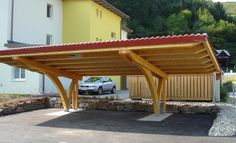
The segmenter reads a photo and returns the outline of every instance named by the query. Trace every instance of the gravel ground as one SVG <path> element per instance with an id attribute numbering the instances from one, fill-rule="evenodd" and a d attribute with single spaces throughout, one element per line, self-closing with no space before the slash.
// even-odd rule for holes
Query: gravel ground
<path id="1" fill-rule="evenodd" d="M 214 122 L 213 125 L 209 131 L 209 136 L 235 136 L 236 134 L 236 98 L 234 98 L 230 97 L 227 101 L 227 103 L 222 103 L 219 105 L 221 109 L 219 113 L 218 112 L 217 117 Z"/>

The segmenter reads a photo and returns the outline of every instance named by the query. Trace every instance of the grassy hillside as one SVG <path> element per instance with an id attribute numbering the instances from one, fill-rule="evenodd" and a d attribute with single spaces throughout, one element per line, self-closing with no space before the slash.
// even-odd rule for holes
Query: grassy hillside
<path id="1" fill-rule="evenodd" d="M 224 2 L 226 3 L 222 3 L 225 8 L 226 12 L 231 15 L 234 16 L 236 16 L 236 2 Z"/>

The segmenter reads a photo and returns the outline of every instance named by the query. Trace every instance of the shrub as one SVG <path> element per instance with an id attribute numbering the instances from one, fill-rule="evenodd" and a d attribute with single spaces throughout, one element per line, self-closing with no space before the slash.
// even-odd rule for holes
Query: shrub
<path id="1" fill-rule="evenodd" d="M 233 92 L 233 85 L 232 81 L 229 81 L 225 83 L 224 82 L 223 86 L 227 91 L 228 92 Z"/>
<path id="2" fill-rule="evenodd" d="M 221 102 L 226 102 L 228 97 L 227 92 L 228 92 L 226 88 L 223 86 L 221 86 L 220 91 L 220 98 Z"/>

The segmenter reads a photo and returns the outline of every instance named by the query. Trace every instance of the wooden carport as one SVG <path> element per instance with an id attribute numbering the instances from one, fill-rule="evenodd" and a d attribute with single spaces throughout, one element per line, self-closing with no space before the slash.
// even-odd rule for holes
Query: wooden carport
<path id="1" fill-rule="evenodd" d="M 13 66 L 15 66 L 44 74 L 48 76 L 52 80 L 59 92 L 62 100 L 65 112 L 69 110 L 71 101 L 74 109 L 78 109 L 78 81 L 84 76 L 121 75 L 144 75 L 149 85 L 152 96 L 154 113 L 160 114 L 161 99 L 163 99 L 163 108 L 165 113 L 165 106 L 166 94 L 164 90 L 164 82 L 170 74 L 201 74 L 217 72 L 220 76 L 220 68 L 209 40 L 207 34 L 197 34 L 195 35 L 180 35 L 134 39 L 123 41 L 116 41 L 94 42 L 71 44 L 44 46 L 30 47 L 9 49 L 0 51 L 0 62 Z M 72 79 L 69 89 L 66 93 L 58 77 L 64 77 Z M 154 83 L 153 76 L 158 77 L 159 85 L 157 89 L 155 88 Z"/>

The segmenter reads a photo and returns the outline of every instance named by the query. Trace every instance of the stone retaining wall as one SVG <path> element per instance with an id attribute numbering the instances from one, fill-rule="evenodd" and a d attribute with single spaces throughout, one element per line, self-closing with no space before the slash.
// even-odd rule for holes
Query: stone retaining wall
<path id="1" fill-rule="evenodd" d="M 80 98 L 79 103 L 79 108 L 81 108 L 91 110 L 102 110 L 117 111 L 138 112 L 153 112 L 153 110 L 152 101 L 133 101 L 129 100 L 129 101 L 118 100 L 98 99 L 84 98 Z M 208 102 L 167 102 L 167 112 L 178 113 L 207 113 L 205 114 L 214 113 L 218 113 L 220 109 L 219 108 L 216 104 Z M 62 104 L 59 98 L 55 97 L 51 97 L 49 101 L 49 104 L 51 108 L 62 108 Z"/>
<path id="2" fill-rule="evenodd" d="M 153 112 L 152 101 L 141 101 L 143 100 L 138 101 L 128 100 L 130 101 L 116 100 L 103 99 L 87 98 L 80 98 L 79 103 L 79 108 L 90 110 L 100 110 L 117 111 L 138 112 Z M 62 103 L 59 97 L 55 96 L 56 97 L 50 97 L 46 96 L 48 97 L 37 97 L 30 99 L 25 100 L 23 101 L 8 103 L 8 105 L 4 105 L 3 107 L 0 107 L 0 116 L 18 113 L 35 110 L 39 109 L 50 108 L 62 108 Z M 203 102 L 167 102 L 167 112 L 178 113 L 207 113 L 205 114 L 214 113 L 218 113 L 220 109 L 219 108 L 216 104 Z"/>
<path id="3" fill-rule="evenodd" d="M 8 104 L 1 107 L 0 108 L 0 116 L 8 115 L 18 113 L 29 111 L 40 109 L 48 108 L 49 106 L 49 98 L 47 97 L 36 97 L 34 98 L 21 101 L 17 101 L 10 103 L 8 103 Z"/>

